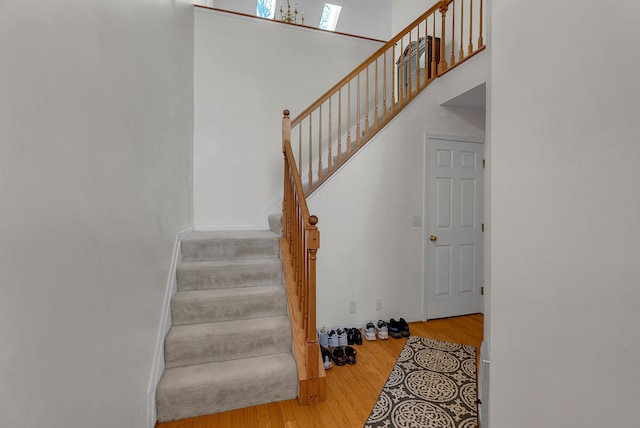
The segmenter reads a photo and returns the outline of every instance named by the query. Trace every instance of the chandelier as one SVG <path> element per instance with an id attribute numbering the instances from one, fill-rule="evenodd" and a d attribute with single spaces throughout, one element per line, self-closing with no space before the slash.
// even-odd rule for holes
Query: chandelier
<path id="1" fill-rule="evenodd" d="M 287 0 L 287 8 L 286 12 L 283 10 L 282 1 L 281 1 L 279 10 L 280 14 L 280 20 L 287 23 L 298 24 L 298 15 L 299 13 L 297 4 L 295 2 L 293 12 L 291 9 L 290 2 L 291 1 Z M 304 25 L 304 14 L 300 12 L 301 18 L 301 25 Z"/>

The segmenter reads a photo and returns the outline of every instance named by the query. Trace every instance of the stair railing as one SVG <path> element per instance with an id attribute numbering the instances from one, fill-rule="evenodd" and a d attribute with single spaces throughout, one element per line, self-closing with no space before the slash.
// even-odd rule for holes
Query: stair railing
<path id="1" fill-rule="evenodd" d="M 298 399 L 301 404 L 313 404 L 324 400 L 326 395 L 324 368 L 320 363 L 321 357 L 316 330 L 316 253 L 319 246 L 319 232 L 317 227 L 318 217 L 309 214 L 302 185 L 290 143 L 291 122 L 289 116 L 289 111 L 285 109 L 282 127 L 284 163 L 284 186 L 282 220 L 281 250 L 289 308 L 289 313 L 292 324 L 294 348 L 298 365 L 299 385 L 299 395 Z"/>
<path id="2" fill-rule="evenodd" d="M 291 145 L 295 148 L 299 175 L 304 183 L 305 194 L 309 195 L 325 181 L 436 78 L 441 76 L 484 49 L 483 32 L 483 9 L 482 0 L 443 0 L 438 2 L 372 55 L 316 101 L 291 121 Z"/>
<path id="3" fill-rule="evenodd" d="M 288 109 L 284 111 L 282 130 L 284 165 L 284 185 L 281 248 L 299 378 L 299 403 L 310 404 L 325 400 L 326 385 L 316 330 L 316 255 L 319 245 L 318 218 L 309 214 L 305 196 L 313 192 L 433 81 L 484 49 L 482 0 L 443 0 L 438 2 L 377 51 L 292 121 Z"/>

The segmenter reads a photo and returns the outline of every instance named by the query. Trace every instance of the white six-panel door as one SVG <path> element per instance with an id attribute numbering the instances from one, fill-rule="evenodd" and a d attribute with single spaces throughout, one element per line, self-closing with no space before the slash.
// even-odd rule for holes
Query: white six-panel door
<path id="1" fill-rule="evenodd" d="M 483 146 L 482 143 L 428 137 L 427 142 L 427 215 L 425 243 L 426 253 L 426 318 L 430 319 L 477 313 L 481 311 L 481 290 L 483 274 Z"/>

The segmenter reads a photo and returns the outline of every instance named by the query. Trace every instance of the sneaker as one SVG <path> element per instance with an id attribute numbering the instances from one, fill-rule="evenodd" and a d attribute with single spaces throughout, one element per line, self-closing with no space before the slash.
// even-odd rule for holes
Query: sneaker
<path id="1" fill-rule="evenodd" d="M 376 327 L 376 331 L 379 339 L 384 340 L 389 339 L 387 323 L 383 320 L 379 320 Z"/>
<path id="2" fill-rule="evenodd" d="M 318 341 L 320 346 L 326 348 L 329 346 L 328 343 L 328 335 L 325 327 L 322 327 L 322 328 L 318 330 Z"/>
<path id="3" fill-rule="evenodd" d="M 326 348 L 321 346 L 321 352 L 323 361 L 324 369 L 327 370 L 332 368 L 331 354 L 329 350 Z"/>
<path id="4" fill-rule="evenodd" d="M 398 322 L 399 323 L 400 331 L 401 335 L 404 337 L 408 337 L 410 336 L 410 332 L 408 323 L 403 319 L 405 318 L 400 318 Z"/>
<path id="5" fill-rule="evenodd" d="M 334 330 L 331 330 L 328 334 L 328 346 L 331 348 L 338 347 L 339 345 L 338 336 Z"/>
<path id="6" fill-rule="evenodd" d="M 402 334 L 400 328 L 399 322 L 392 318 L 389 322 L 388 325 L 388 334 L 395 338 L 401 338 Z"/>
<path id="7" fill-rule="evenodd" d="M 338 329 L 336 332 L 338 341 L 338 346 L 347 346 L 348 344 L 347 333 L 346 331 L 342 329 Z"/>
<path id="8" fill-rule="evenodd" d="M 364 335 L 366 340 L 371 341 L 375 341 L 376 339 L 376 333 L 374 324 L 372 322 L 368 322 L 362 329 L 362 331 Z"/>

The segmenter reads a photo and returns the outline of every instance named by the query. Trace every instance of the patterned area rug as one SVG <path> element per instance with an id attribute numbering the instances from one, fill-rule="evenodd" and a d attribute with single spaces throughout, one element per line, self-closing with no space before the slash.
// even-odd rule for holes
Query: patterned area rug
<path id="1" fill-rule="evenodd" d="M 410 335 L 364 427 L 368 428 L 381 427 L 401 428 L 405 427 L 452 428 L 478 428 L 477 414 L 476 349 L 471 346 L 439 341 Z"/>

